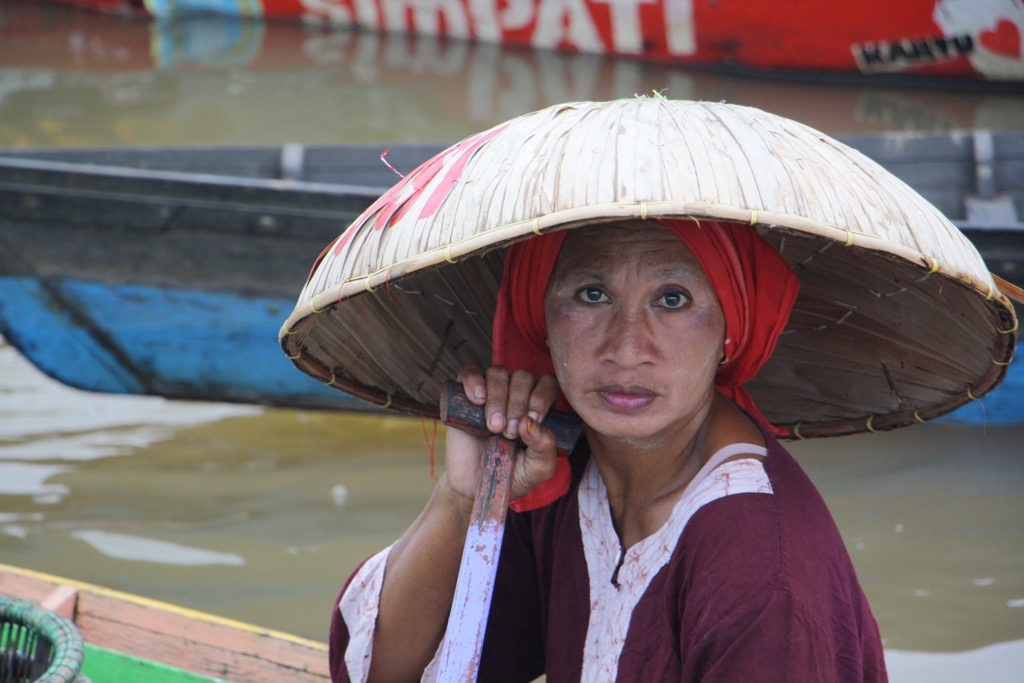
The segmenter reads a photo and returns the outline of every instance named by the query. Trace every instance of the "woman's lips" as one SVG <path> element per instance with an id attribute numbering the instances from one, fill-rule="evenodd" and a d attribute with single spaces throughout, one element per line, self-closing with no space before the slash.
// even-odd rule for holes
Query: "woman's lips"
<path id="1" fill-rule="evenodd" d="M 607 406 L 616 411 L 625 412 L 631 412 L 639 410 L 651 404 L 656 397 L 655 393 L 641 387 L 612 385 L 599 388 L 597 392 Z"/>

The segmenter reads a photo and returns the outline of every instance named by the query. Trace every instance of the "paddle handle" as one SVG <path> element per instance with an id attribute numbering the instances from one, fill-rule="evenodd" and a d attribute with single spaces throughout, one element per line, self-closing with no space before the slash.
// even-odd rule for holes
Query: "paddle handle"
<path id="1" fill-rule="evenodd" d="M 446 426 L 453 427 L 480 438 L 487 438 L 493 435 L 487 430 L 484 406 L 474 405 L 467 397 L 462 384 L 448 380 L 443 388 L 440 403 L 440 418 Z M 553 410 L 548 412 L 541 424 L 555 433 L 557 449 L 564 456 L 573 450 L 582 430 L 582 420 L 575 414 Z"/>
<path id="2" fill-rule="evenodd" d="M 482 471 L 461 560 L 458 579 L 440 656 L 438 679 L 439 683 L 476 683 L 480 660 L 497 571 L 507 512 L 509 494 L 516 453 L 521 444 L 487 431 L 484 407 L 473 404 L 466 395 L 462 384 L 450 381 L 444 385 L 440 402 L 440 416 L 444 424 L 487 440 L 482 462 Z M 574 448 L 582 429 L 582 421 L 575 415 L 551 410 L 541 423 L 554 432 L 558 450 L 564 455 Z"/>
<path id="3" fill-rule="evenodd" d="M 488 440 L 483 457 L 483 469 L 464 546 L 456 588 L 439 662 L 438 682 L 443 683 L 476 683 L 487 622 L 497 571 L 507 512 L 509 492 L 518 443 L 500 436 L 491 436 Z"/>

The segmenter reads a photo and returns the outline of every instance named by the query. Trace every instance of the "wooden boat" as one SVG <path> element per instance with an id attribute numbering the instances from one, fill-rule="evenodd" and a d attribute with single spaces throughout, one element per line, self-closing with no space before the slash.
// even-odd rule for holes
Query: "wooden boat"
<path id="1" fill-rule="evenodd" d="M 510 2 L 437 0 L 155 0 L 63 0 L 69 3 L 108 11 L 147 13 L 159 18 L 201 13 L 300 20 L 308 24 L 329 24 L 550 49 L 635 56 L 665 62 L 784 73 L 812 73 L 909 74 L 914 76 L 999 81 L 1024 81 L 1024 59 L 1021 37 L 1024 32 L 1024 9 L 1015 0 L 905 0 L 896 6 L 883 0 L 788 3 L 785 8 L 766 0 L 702 3 L 686 0 L 521 0 Z"/>
<path id="2" fill-rule="evenodd" d="M 41 370 L 67 384 L 89 390 L 289 406 L 360 410 L 371 407 L 294 370 L 277 345 L 276 335 L 319 252 L 397 177 L 381 162 L 381 146 L 287 146 L 282 147 L 37 150 L 6 151 L 0 158 L 0 332 Z M 974 242 L 994 274 L 1024 286 L 1024 231 L 1018 217 L 1024 206 L 1024 133 L 978 133 L 865 135 L 844 138 L 909 183 L 961 227 Z M 1024 371 L 1015 363 L 1003 385 L 978 405 L 957 411 L 952 419 L 991 424 L 1024 422 Z M 393 146 L 385 159 L 400 171 L 408 172 L 441 149 L 438 145 Z M 239 357 L 252 372 L 238 373 Z"/>
<path id="3" fill-rule="evenodd" d="M 137 681 L 141 683 L 204 683 L 218 681 L 249 683 L 292 681 L 299 683 L 329 683 L 326 644 L 88 584 L 11 566 L 0 565 L 0 596 L 31 600 L 75 622 L 85 642 L 85 655 L 82 672 L 95 683 L 118 683 L 122 681 Z"/>

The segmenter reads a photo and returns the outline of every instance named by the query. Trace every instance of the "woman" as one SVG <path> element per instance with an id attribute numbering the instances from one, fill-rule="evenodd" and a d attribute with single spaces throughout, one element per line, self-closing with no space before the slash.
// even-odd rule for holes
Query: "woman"
<path id="1" fill-rule="evenodd" d="M 516 459 L 510 512 L 480 670 L 480 680 L 529 681 L 546 672 L 548 681 L 885 681 L 880 636 L 839 535 L 820 497 L 742 388 L 770 356 L 796 297 L 799 282 L 777 253 L 749 228 L 738 224 L 665 220 L 609 223 L 553 233 L 513 245 L 508 254 L 494 322 L 494 367 L 466 366 L 460 376 L 471 402 L 484 406 L 490 432 L 520 439 L 525 447 Z M 423 513 L 395 545 L 366 561 L 345 586 L 332 622 L 331 662 L 334 681 L 430 681 L 454 592 L 462 546 L 480 473 L 481 440 L 450 430 L 447 439 L 447 467 Z M 557 461 L 553 434 L 538 423 L 558 400 L 583 418 L 585 439 L 566 463 Z"/>

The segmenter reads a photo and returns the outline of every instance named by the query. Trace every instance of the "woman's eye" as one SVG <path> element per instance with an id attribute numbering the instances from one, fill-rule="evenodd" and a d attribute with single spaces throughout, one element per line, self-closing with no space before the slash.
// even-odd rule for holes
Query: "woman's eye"
<path id="1" fill-rule="evenodd" d="M 659 303 L 662 307 L 670 309 L 676 309 L 681 308 L 687 303 L 688 298 L 683 292 L 670 292 L 662 295 Z"/>
<path id="2" fill-rule="evenodd" d="M 580 291 L 578 295 L 585 303 L 600 303 L 607 301 L 607 297 L 601 289 L 594 287 L 590 288 L 586 288 Z"/>

